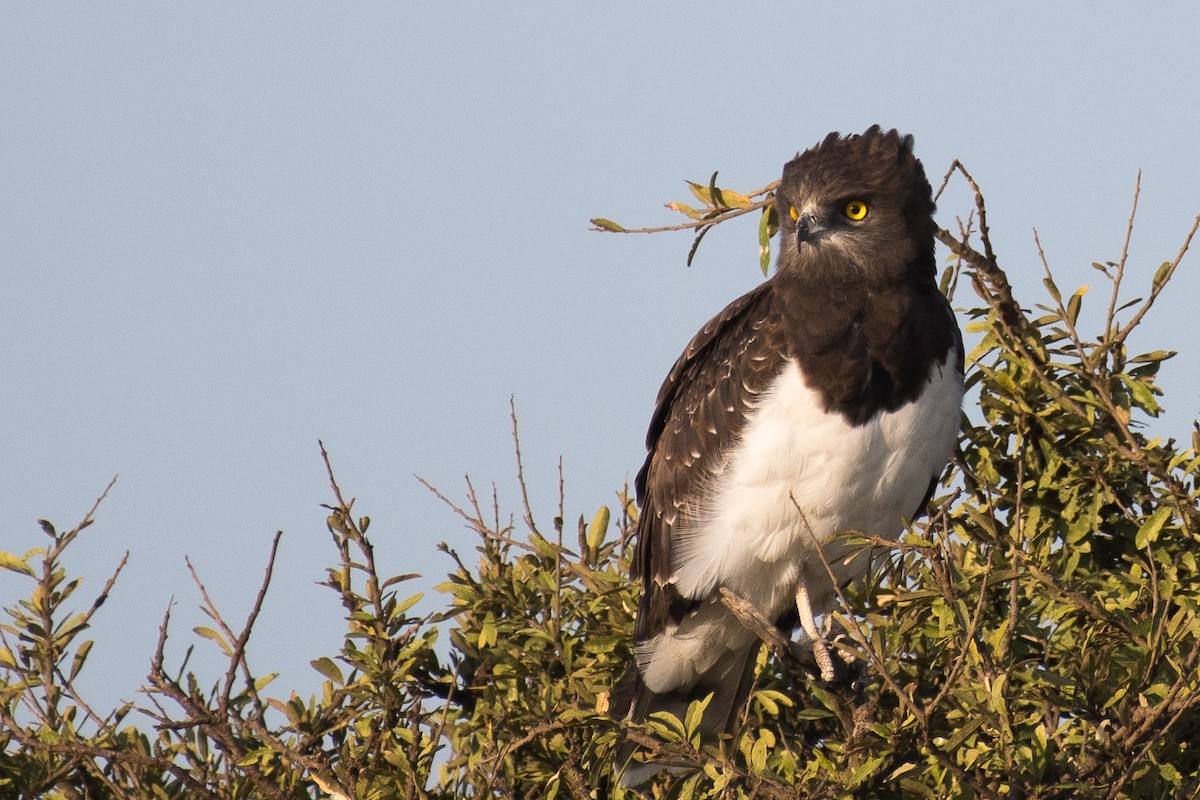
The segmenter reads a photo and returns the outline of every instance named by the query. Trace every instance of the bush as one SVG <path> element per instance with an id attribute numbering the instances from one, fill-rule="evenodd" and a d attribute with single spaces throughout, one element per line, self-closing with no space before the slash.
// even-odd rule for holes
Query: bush
<path id="1" fill-rule="evenodd" d="M 92 643 L 82 638 L 121 569 L 82 612 L 61 555 L 93 520 L 96 508 L 67 533 L 41 522 L 50 544 L 22 556 L 0 553 L 0 565 L 29 579 L 31 594 L 9 606 L 0 641 L 0 797 L 124 798 L 797 797 L 1186 797 L 1200 792 L 1200 509 L 1197 504 L 1200 427 L 1187 444 L 1145 436 L 1143 422 L 1161 412 L 1156 373 L 1170 351 L 1128 356 L 1127 343 L 1168 283 L 1190 241 L 1154 274 L 1144 299 L 1125 300 L 1126 258 L 1095 265 L 1109 283 L 1101 330 L 1089 335 L 1078 330 L 1084 288 L 1064 296 L 1046 267 L 1046 300 L 1028 312 L 1019 305 L 989 244 L 985 204 L 969 174 L 953 166 L 976 192 L 976 207 L 955 233 L 938 234 L 951 253 L 942 286 L 951 293 L 963 276 L 983 303 L 969 310 L 968 384 L 979 399 L 965 421 L 959 451 L 929 518 L 881 553 L 879 570 L 841 597 L 839 649 L 863 665 L 860 681 L 837 689 L 812 679 L 789 647 L 747 610 L 743 617 L 767 639 L 748 716 L 739 733 L 717 746 L 701 743 L 693 730 L 697 710 L 632 731 L 606 716 L 610 687 L 629 659 L 636 588 L 626 579 L 636 507 L 624 491 L 615 504 L 568 526 L 564 510 L 544 529 L 524 504 L 520 525 L 480 502 L 470 483 L 465 504 L 446 503 L 478 533 L 477 556 L 468 559 L 446 547 L 454 568 L 442 585 L 448 608 L 427 617 L 408 616 L 417 599 L 402 592 L 409 575 L 379 576 L 367 528 L 332 476 L 328 523 L 334 554 L 324 582 L 347 610 L 342 650 L 312 660 L 324 679 L 319 697 L 268 696 L 270 677 L 251 674 L 242 655 L 272 575 L 270 563 L 250 618 L 236 627 L 202 594 L 214 627 L 195 629 L 228 657 L 228 671 L 214 680 L 163 663 L 169 620 L 165 618 L 141 710 L 155 721 L 150 732 L 129 722 L 132 705 L 97 713 L 74 688 Z M 760 211 L 760 242 L 769 256 L 772 186 L 746 196 L 716 186 L 692 185 L 701 208 L 673 204 L 700 235 L 733 216 Z M 693 774 L 663 776 L 640 794 L 609 785 L 613 752 L 624 735 L 659 753 L 685 754 L 698 764 Z M 434 643 L 449 635 L 449 657 L 439 659 Z"/>

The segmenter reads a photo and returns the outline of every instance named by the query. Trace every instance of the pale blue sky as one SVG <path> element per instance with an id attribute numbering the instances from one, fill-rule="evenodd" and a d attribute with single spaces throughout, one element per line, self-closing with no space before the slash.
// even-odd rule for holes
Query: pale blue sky
<path id="1" fill-rule="evenodd" d="M 86 576 L 82 606 L 128 549 L 131 562 L 100 616 L 86 687 L 102 706 L 133 695 L 146 673 L 161 613 L 174 596 L 174 658 L 203 619 L 182 558 L 187 553 L 233 620 L 247 613 L 275 529 L 285 530 L 275 583 L 249 652 L 255 670 L 284 672 L 274 691 L 311 690 L 320 680 L 306 662 L 339 647 L 342 609 L 329 591 L 315 586 L 332 555 L 319 504 L 330 500 L 316 441 L 324 439 L 347 492 L 359 497 L 385 571 L 424 573 L 426 589 L 451 568 L 437 541 L 469 551 L 474 539 L 412 476 L 419 473 L 457 499 L 468 472 L 482 489 L 497 482 L 503 508 L 518 511 L 508 420 L 510 396 L 516 396 L 531 494 L 544 523 L 554 514 L 557 459 L 564 458 L 568 519 L 593 514 L 638 467 L 655 391 L 674 358 L 698 325 L 759 280 L 754 221 L 710 233 L 693 268 L 684 268 L 688 236 L 631 237 L 589 233 L 588 217 L 606 216 L 630 225 L 674 222 L 661 202 L 688 198 L 683 181 L 721 170 L 723 184 L 746 191 L 776 179 L 784 161 L 833 130 L 858 131 L 876 122 L 910 132 L 934 183 L 957 156 L 985 187 L 998 253 L 1027 302 L 1040 300 L 1040 270 L 1030 232 L 1035 226 L 1064 287 L 1102 279 L 1087 264 L 1118 257 L 1137 169 L 1145 171 L 1129 279 L 1145 286 L 1158 263 L 1173 256 L 1200 206 L 1200 11 L 1189 2 L 1124 9 L 1115 4 L 920 4 L 608 4 L 173 4 L 6 4 L 0 34 L 0 448 L 0 548 L 21 553 L 44 542 L 36 518 L 74 525 L 114 473 L 121 476 L 96 523 L 73 548 L 67 566 Z M 1136 345 L 1184 351 L 1164 369 L 1171 415 L 1156 428 L 1185 437 L 1200 407 L 1200 349 L 1194 346 L 1200 254 L 1194 254 Z M 954 189 L 940 203 L 943 225 L 969 208 L 965 193 Z M 0 573 L 0 604 L 11 605 L 27 587 Z M 218 661 L 204 642 L 192 663 L 215 681 Z"/>

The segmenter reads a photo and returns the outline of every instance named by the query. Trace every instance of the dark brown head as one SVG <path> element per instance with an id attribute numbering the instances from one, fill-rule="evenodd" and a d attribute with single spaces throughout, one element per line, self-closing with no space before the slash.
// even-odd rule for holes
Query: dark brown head
<path id="1" fill-rule="evenodd" d="M 931 189 L 920 162 L 912 153 L 913 138 L 873 126 L 860 135 L 829 134 L 823 141 L 786 164 L 776 198 L 782 238 L 778 263 L 779 271 L 796 270 L 811 279 L 820 281 L 863 280 L 868 285 L 894 282 L 915 273 L 933 275 L 934 206 Z M 834 271 L 848 274 L 821 274 Z"/>

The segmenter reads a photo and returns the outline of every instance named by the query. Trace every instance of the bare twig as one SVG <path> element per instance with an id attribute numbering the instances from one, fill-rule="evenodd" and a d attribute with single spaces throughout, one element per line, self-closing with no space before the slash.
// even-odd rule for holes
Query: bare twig
<path id="1" fill-rule="evenodd" d="M 521 453 L 516 410 L 515 409 L 515 397 L 510 397 L 510 411 L 513 443 L 515 452 L 518 484 L 521 493 L 524 512 L 524 519 L 530 531 L 537 536 L 542 536 L 535 522 L 528 494 L 523 468 L 523 462 Z"/>
<path id="2" fill-rule="evenodd" d="M 473 516 L 422 477 L 415 476 L 419 483 L 427 489 L 459 516 L 467 522 L 471 529 L 483 536 L 495 539 L 508 546 L 512 546 L 530 553 L 537 553 L 536 549 L 527 543 L 513 538 L 507 535 L 506 531 L 511 530 L 512 526 L 500 526 L 497 510 L 497 522 L 493 525 L 484 520 L 469 477 L 467 479 L 469 498 L 473 505 L 475 512 Z"/>
<path id="3" fill-rule="evenodd" d="M 558 514 L 555 518 L 554 523 L 556 534 L 555 563 L 555 591 L 552 600 L 552 628 L 554 636 L 554 646 L 561 659 L 563 655 L 563 648 L 561 618 L 561 612 L 563 589 L 563 565 L 564 549 L 563 540 L 565 505 L 564 477 L 563 472 L 563 460 L 561 454 L 558 463 Z M 522 482 L 522 493 L 526 489 Z"/>
<path id="4" fill-rule="evenodd" d="M 266 711 L 259 697 L 245 657 L 245 650 L 254 626 L 261 611 L 272 578 L 274 565 L 280 540 L 283 535 L 282 531 L 277 531 L 273 537 L 268 561 L 265 568 L 264 575 L 254 602 L 243 629 L 234 643 L 234 653 L 230 660 L 230 666 L 226 676 L 223 700 L 226 707 L 232 688 L 235 663 L 240 664 L 243 671 L 247 689 L 254 701 L 260 716 Z"/>
<path id="5" fill-rule="evenodd" d="M 1114 338 L 1116 342 L 1123 342 L 1141 321 L 1169 282 L 1190 246 L 1192 239 L 1200 228 L 1200 214 L 1195 219 L 1174 259 L 1164 265 L 1163 269 L 1152 283 L 1151 292 L 1128 322 L 1117 333 Z"/>
<path id="6" fill-rule="evenodd" d="M 1140 169 L 1136 179 L 1130 214 L 1128 218 L 1120 259 L 1117 263 L 1115 274 L 1111 275 L 1112 287 L 1106 317 L 1106 332 L 1115 330 L 1115 315 L 1132 236 L 1140 192 L 1140 186 L 1142 174 Z"/>
<path id="7" fill-rule="evenodd" d="M 119 477 L 114 475 L 79 523 L 71 530 L 61 535 L 58 539 L 52 551 L 55 559 L 77 537 L 80 532 L 94 523 L 96 513 L 100 506 L 107 497 Z M 42 520 L 44 528 L 46 523 Z"/>

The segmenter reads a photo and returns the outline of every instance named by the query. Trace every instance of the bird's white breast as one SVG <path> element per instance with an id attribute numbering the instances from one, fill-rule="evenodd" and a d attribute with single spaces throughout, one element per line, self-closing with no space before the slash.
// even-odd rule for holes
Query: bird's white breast
<path id="1" fill-rule="evenodd" d="M 815 547 L 844 530 L 895 538 L 918 509 L 932 478 L 941 472 L 951 453 L 959 426 L 962 391 L 961 375 L 950 364 L 934 365 L 930 380 L 916 400 L 890 412 L 881 412 L 863 425 L 851 425 L 841 415 L 825 412 L 818 394 L 807 386 L 795 362 L 784 368 L 753 410 L 742 436 L 711 481 L 698 518 L 677 533 L 673 554 L 674 583 L 681 596 L 705 599 L 721 585 L 750 601 L 771 620 L 793 603 L 798 582 L 807 582 L 816 613 L 827 610 L 834 589 Z M 638 648 L 647 686 L 668 687 L 689 673 L 701 672 L 718 651 L 744 645 L 748 636 L 736 620 L 716 607 L 702 607 L 692 619 Z M 827 556 L 840 581 L 866 568 L 865 558 L 846 563 L 826 547 Z"/>

